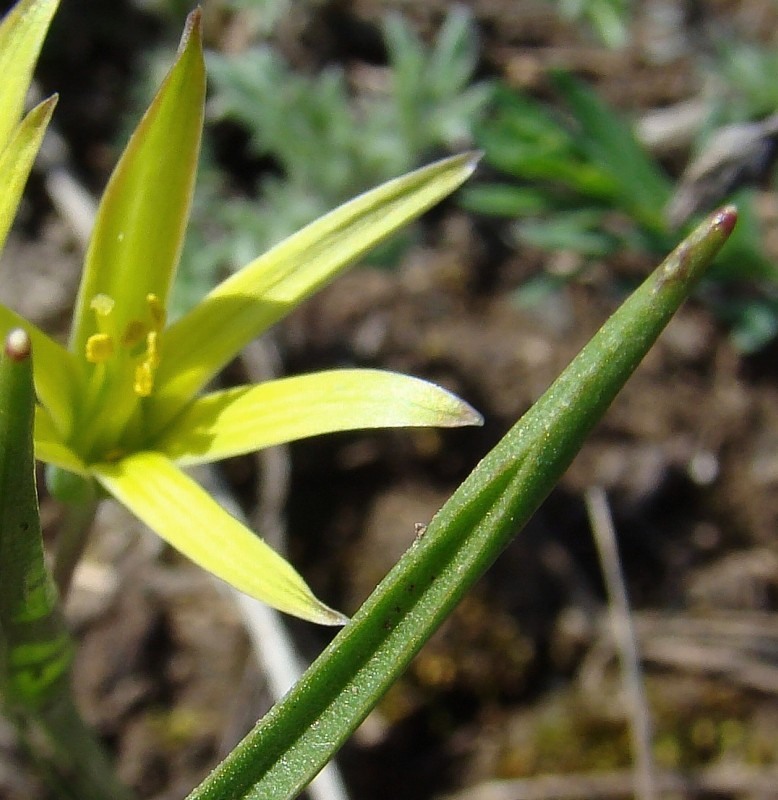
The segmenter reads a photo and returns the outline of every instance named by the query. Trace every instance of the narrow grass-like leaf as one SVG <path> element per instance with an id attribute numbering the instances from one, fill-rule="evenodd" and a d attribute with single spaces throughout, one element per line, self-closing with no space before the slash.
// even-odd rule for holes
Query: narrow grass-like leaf
<path id="1" fill-rule="evenodd" d="M 706 268 L 733 228 L 737 214 L 731 206 L 709 219 L 679 246 L 603 327 L 553 385 L 475 469 L 348 624 L 300 680 L 209 777 L 189 796 L 189 800 L 281 800 L 295 797 L 352 732 L 464 594 L 527 521 L 567 467 L 588 434 Z"/>
<path id="2" fill-rule="evenodd" d="M 670 183 L 640 145 L 628 125 L 608 108 L 591 90 L 568 74 L 560 72 L 555 75 L 555 84 L 570 106 L 581 129 L 580 146 L 588 152 L 594 164 L 607 171 L 614 181 L 621 202 L 642 224 L 659 233 L 666 231 L 662 213 L 670 195 Z"/>
<path id="3" fill-rule="evenodd" d="M 618 190 L 618 183 L 607 167 L 593 160 L 580 141 L 541 102 L 502 88 L 496 95 L 496 116 L 490 123 L 482 125 L 479 141 L 486 152 L 486 159 L 496 167 L 523 180 L 540 181 L 556 187 L 565 187 L 589 197 L 610 200 Z"/>
<path id="4" fill-rule="evenodd" d="M 482 417 L 466 403 L 438 386 L 413 377 L 378 370 L 354 369 L 314 373 L 216 392 L 196 400 L 176 418 L 154 447 L 181 465 L 208 462 L 254 451 L 274 445 L 332 432 L 363 429 L 431 426 L 455 427 L 482 423 Z"/>
<path id="5" fill-rule="evenodd" d="M 36 490 L 33 449 L 33 424 L 35 401 L 31 355 L 31 338 L 20 328 L 9 333 L 0 360 L 0 699 L 41 772 L 61 800 L 131 800 L 131 793 L 119 783 L 100 744 L 81 717 L 73 701 L 69 681 L 74 648 L 59 603 L 57 590 L 45 564 Z"/>
<path id="6" fill-rule="evenodd" d="M 532 215 L 539 215 L 551 209 L 553 204 L 544 192 L 534 188 L 495 183 L 483 183 L 462 190 L 460 202 L 463 208 L 480 214 L 507 217 L 522 217 Z"/>
<path id="7" fill-rule="evenodd" d="M 0 363 L 0 670 L 6 702 L 13 707 L 40 708 L 62 693 L 72 658 L 72 646 L 59 610 L 56 589 L 45 568 L 35 480 L 32 436 L 35 399 L 33 386 L 30 337 L 21 329 L 15 329 L 7 336 Z"/>
<path id="8" fill-rule="evenodd" d="M 77 386 L 78 372 L 73 355 L 38 328 L 7 307 L 0 305 L 0 336 L 5 336 L 15 327 L 23 328 L 31 338 L 33 348 L 35 352 L 34 377 L 36 392 L 39 400 L 47 409 L 58 430 L 65 435 L 70 432 L 73 419 L 72 408 Z"/>

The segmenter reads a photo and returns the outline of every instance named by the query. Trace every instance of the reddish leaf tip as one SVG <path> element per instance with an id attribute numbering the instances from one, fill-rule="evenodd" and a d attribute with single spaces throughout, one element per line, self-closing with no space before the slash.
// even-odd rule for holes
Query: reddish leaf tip
<path id="1" fill-rule="evenodd" d="M 27 332 L 21 328 L 15 328 L 9 332 L 6 338 L 4 350 L 6 355 L 13 361 L 20 362 L 30 357 L 31 351 L 31 341 Z"/>
<path id="2" fill-rule="evenodd" d="M 713 217 L 712 221 L 712 225 L 722 231 L 726 237 L 730 235 L 736 224 L 738 217 L 738 211 L 735 205 L 727 205 L 716 212 Z"/>

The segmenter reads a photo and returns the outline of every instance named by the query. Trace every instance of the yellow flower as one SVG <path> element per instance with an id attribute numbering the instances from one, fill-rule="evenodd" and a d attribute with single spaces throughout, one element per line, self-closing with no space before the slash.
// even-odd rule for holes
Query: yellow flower
<path id="1" fill-rule="evenodd" d="M 442 161 L 381 186 L 336 209 L 244 267 L 212 291 L 199 305 L 173 324 L 166 326 L 165 305 L 179 257 L 191 200 L 202 129 L 205 81 L 198 11 L 191 14 L 176 61 L 121 157 L 101 201 L 78 296 L 70 342 L 67 350 L 6 307 L 0 306 L 0 334 L 18 325 L 29 331 L 33 344 L 36 393 L 35 444 L 37 458 L 99 484 L 178 550 L 237 588 L 284 611 L 314 621 L 336 624 L 344 619 L 315 598 L 299 574 L 257 536 L 229 515 L 180 468 L 331 431 L 414 425 L 476 425 L 481 418 L 465 403 L 433 384 L 405 376 L 372 370 L 334 370 L 199 395 L 207 383 L 250 341 L 374 245 L 459 186 L 474 169 L 471 154 Z"/>

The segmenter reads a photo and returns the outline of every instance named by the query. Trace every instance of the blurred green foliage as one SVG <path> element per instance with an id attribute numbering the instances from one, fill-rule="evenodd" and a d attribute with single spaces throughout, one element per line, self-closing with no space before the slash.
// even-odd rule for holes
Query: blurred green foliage
<path id="1" fill-rule="evenodd" d="M 714 66 L 723 88 L 711 101 L 714 110 L 710 117 L 718 123 L 740 122 L 755 119 L 778 112 L 778 82 L 774 79 L 778 72 L 778 50 L 760 45 L 738 41 L 727 41 L 720 45 Z"/>
<path id="2" fill-rule="evenodd" d="M 610 48 L 617 48 L 625 46 L 629 40 L 629 22 L 633 4 L 630 0 L 550 0 L 557 8 L 560 15 L 564 18 L 578 23 L 583 22 L 587 23 L 603 44 Z"/>
<path id="3" fill-rule="evenodd" d="M 236 14 L 259 43 L 237 56 L 209 55 L 210 120 L 241 131 L 239 177 L 233 163 L 227 169 L 215 138 L 206 139 L 194 210 L 172 313 L 191 307 L 216 280 L 217 275 L 249 260 L 317 216 L 366 188 L 415 167 L 437 151 L 451 151 L 476 145 L 484 150 L 493 179 L 468 186 L 460 197 L 467 210 L 508 219 L 513 244 L 574 253 L 586 261 L 626 251 L 657 257 L 671 249 L 678 236 L 665 213 L 679 186 L 637 140 L 629 124 L 585 84 L 562 72 L 552 76 L 556 99 L 546 103 L 493 82 L 474 80 L 480 51 L 470 11 L 453 5 L 433 42 L 426 45 L 399 14 L 387 15 L 382 30 L 387 56 L 387 68 L 368 68 L 350 84 L 341 68 L 329 67 L 314 75 L 293 70 L 271 42 L 276 26 L 290 8 L 289 0 L 217 0 L 220 11 Z M 743 188 L 730 198 L 740 206 L 740 222 L 700 294 L 731 327 L 737 347 L 751 352 L 778 334 L 778 275 L 764 253 L 753 191 Z M 716 60 L 707 64 L 718 88 L 707 95 L 708 114 L 693 148 L 699 154 L 722 125 L 756 119 L 778 110 L 778 88 L 771 78 L 778 67 L 778 53 L 739 41 L 716 44 Z M 633 5 L 627 0 L 552 0 L 560 17 L 588 24 L 607 47 L 627 45 Z M 525 305 L 560 287 L 566 277 L 544 273 L 530 280 L 517 294 Z M 411 230 L 373 255 L 373 263 L 391 264 L 414 235 Z M 176 15 L 178 0 L 146 0 L 146 4 Z M 699 217 L 693 218 L 680 233 L 688 232 Z"/>
<path id="4" fill-rule="evenodd" d="M 561 103 L 550 105 L 500 86 L 496 93 L 493 113 L 478 127 L 477 142 L 498 179 L 469 186 L 460 195 L 464 207 L 474 212 L 511 219 L 510 234 L 516 246 L 527 245 L 550 251 L 568 251 L 589 259 L 603 258 L 616 252 L 639 252 L 656 256 L 670 249 L 678 234 L 667 221 L 665 212 L 676 187 L 657 162 L 637 140 L 628 124 L 583 83 L 562 72 L 553 75 L 553 84 Z M 720 255 L 702 295 L 732 327 L 735 343 L 745 351 L 755 350 L 778 333 L 778 271 L 765 257 L 752 191 L 740 190 L 732 199 L 740 208 L 740 220 L 733 236 Z M 520 289 L 517 299 L 524 304 L 560 287 L 560 275 L 542 274 Z M 730 290 L 734 281 L 751 283 L 748 293 L 742 296 Z"/>
<path id="5" fill-rule="evenodd" d="M 659 250 L 667 247 L 662 211 L 672 192 L 672 184 L 638 144 L 627 125 L 589 89 L 566 74 L 556 74 L 555 85 L 573 115 L 565 117 L 539 101 L 503 88 L 497 92 L 494 114 L 481 125 L 477 138 L 486 155 L 487 164 L 519 181 L 484 183 L 469 188 L 463 195 L 464 205 L 472 210 L 519 219 L 514 230 L 519 240 L 547 249 L 572 250 L 590 256 L 603 256 L 619 248 Z M 626 224 L 608 225 L 615 211 L 621 211 Z"/>

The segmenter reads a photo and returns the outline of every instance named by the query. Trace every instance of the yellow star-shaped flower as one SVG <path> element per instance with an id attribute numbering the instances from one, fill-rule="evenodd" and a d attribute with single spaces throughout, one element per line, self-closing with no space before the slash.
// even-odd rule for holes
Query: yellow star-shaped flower
<path id="1" fill-rule="evenodd" d="M 399 426 L 453 426 L 477 424 L 481 419 L 468 405 L 437 386 L 410 377 L 372 370 L 336 370 L 201 394 L 207 383 L 248 343 L 367 250 L 459 186 L 473 170 L 472 154 L 445 160 L 378 187 L 335 210 L 261 256 L 218 286 L 196 307 L 172 325 L 166 325 L 165 306 L 180 253 L 192 195 L 203 121 L 205 78 L 198 11 L 191 14 L 176 61 L 121 157 L 101 201 L 78 295 L 69 347 L 65 348 L 7 308 L 0 305 L 0 335 L 17 326 L 25 329 L 32 339 L 36 393 L 35 444 L 37 458 L 100 485 L 178 550 L 237 588 L 284 611 L 317 622 L 337 624 L 344 618 L 317 600 L 298 573 L 258 537 L 223 510 L 181 467 L 216 460 L 276 444 L 332 431 Z"/>

